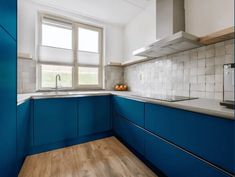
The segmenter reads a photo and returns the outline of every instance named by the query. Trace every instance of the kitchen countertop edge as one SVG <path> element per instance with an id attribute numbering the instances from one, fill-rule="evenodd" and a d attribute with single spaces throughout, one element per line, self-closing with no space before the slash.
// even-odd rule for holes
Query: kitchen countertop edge
<path id="1" fill-rule="evenodd" d="M 134 95 L 133 92 L 129 92 L 127 91 L 123 92 L 113 91 L 103 91 L 97 92 L 90 91 L 92 92 L 74 92 L 74 94 L 50 95 L 43 95 L 39 93 L 25 94 L 18 94 L 17 105 L 19 105 L 31 99 L 39 99 L 60 98 L 71 98 L 75 97 L 92 96 L 110 95 L 114 95 L 132 99 L 135 100 L 147 103 L 158 104 L 160 105 L 184 110 L 203 114 L 214 116 L 231 120 L 235 120 L 234 115 L 234 111 L 224 108 L 226 110 L 220 110 L 207 108 L 198 106 L 189 103 L 193 103 L 194 100 L 183 101 L 175 102 L 170 102 L 158 100 L 150 98 L 147 98 L 139 96 Z M 214 100 L 204 99 L 199 98 L 198 100 L 203 102 L 203 100 L 206 101 L 216 102 L 216 101 L 220 102 L 218 100 Z"/>

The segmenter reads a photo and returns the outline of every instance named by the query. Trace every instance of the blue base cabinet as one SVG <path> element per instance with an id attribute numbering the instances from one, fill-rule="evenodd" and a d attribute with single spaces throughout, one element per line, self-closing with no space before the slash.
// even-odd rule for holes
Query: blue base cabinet
<path id="1" fill-rule="evenodd" d="M 31 141 L 32 135 L 31 127 L 32 123 L 30 113 L 31 106 L 30 102 L 32 102 L 29 100 L 17 106 L 17 153 L 18 171 L 19 171 L 23 163 L 25 158 L 28 154 L 30 150 Z"/>
<path id="2" fill-rule="evenodd" d="M 55 143 L 60 141 L 64 141 L 70 139 L 76 138 L 78 133 L 77 110 L 77 100 L 74 98 L 53 98 L 51 99 L 37 99 L 33 100 L 34 102 L 34 115 L 33 119 L 34 125 L 33 123 L 34 135 L 34 146 L 38 146 L 48 144 Z"/>
<path id="3" fill-rule="evenodd" d="M 231 173 L 235 173 L 235 163 L 232 154 L 234 153 L 233 140 L 233 133 L 234 129 L 233 124 L 233 120 L 228 120 L 201 114 L 168 107 L 152 104 L 145 104 L 145 128 L 150 131 L 159 136 L 164 138 L 177 145 L 186 149 L 191 152 L 228 171 Z"/>
<path id="4" fill-rule="evenodd" d="M 151 134 L 146 134 L 146 158 L 154 165 L 163 172 L 166 176 L 171 177 L 229 177 L 224 173 L 210 166 L 206 163 L 185 152 L 155 136 Z"/>
<path id="5" fill-rule="evenodd" d="M 89 97 L 84 97 L 78 98 L 78 118 L 79 124 L 78 122 L 79 128 L 78 127 L 79 132 L 79 136 L 85 136 L 106 131 L 110 131 L 111 129 L 111 123 L 110 102 L 110 96 L 87 96 Z"/>
<path id="6" fill-rule="evenodd" d="M 142 127 L 144 127 L 144 104 L 145 103 L 134 100 L 132 100 L 124 98 L 118 96 L 114 96 L 113 99 L 114 108 L 115 112 L 123 117 L 124 117 L 130 121 Z"/>
<path id="7" fill-rule="evenodd" d="M 175 177 L 195 177 L 218 177 L 233 176 L 235 167 L 234 162 L 234 121 L 192 112 L 181 110 L 160 105 L 140 102 L 126 98 L 122 98 L 119 96 L 114 96 L 113 124 L 114 132 L 127 144 L 139 152 L 157 169 L 165 174 L 165 175 Z"/>
<path id="8" fill-rule="evenodd" d="M 17 177 L 16 171 L 17 173 L 16 167 L 17 163 L 16 162 L 16 111 L 17 107 L 16 103 L 17 98 L 16 93 L 17 92 L 16 83 L 17 78 L 16 76 L 17 54 L 16 41 L 12 39 L 12 38 L 0 25 L 0 51 L 1 55 L 0 56 L 0 97 L 1 101 L 0 116 L 0 176 L 5 177 Z M 0 21 L 4 18 L 4 14 L 2 17 L 2 12 L 0 7 L 0 15 L 1 13 Z M 16 3 L 16 1 L 12 1 L 12 3 Z M 6 4 L 11 2 L 6 1 Z"/>
<path id="9" fill-rule="evenodd" d="M 126 143 L 142 155 L 144 155 L 145 149 L 145 131 L 141 128 L 137 126 L 131 122 L 126 119 L 121 117 L 121 116 L 116 115 L 114 119 L 114 132 Z"/>

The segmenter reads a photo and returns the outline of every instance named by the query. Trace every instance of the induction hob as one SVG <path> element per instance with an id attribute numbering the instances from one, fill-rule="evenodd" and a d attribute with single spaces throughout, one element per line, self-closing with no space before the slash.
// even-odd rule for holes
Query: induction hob
<path id="1" fill-rule="evenodd" d="M 188 100 L 197 99 L 196 97 L 181 96 L 175 95 L 169 95 L 153 94 L 146 94 L 148 95 L 140 94 L 136 94 L 132 96 L 137 96 L 147 98 L 158 100 L 163 101 L 171 102 L 184 101 Z"/>

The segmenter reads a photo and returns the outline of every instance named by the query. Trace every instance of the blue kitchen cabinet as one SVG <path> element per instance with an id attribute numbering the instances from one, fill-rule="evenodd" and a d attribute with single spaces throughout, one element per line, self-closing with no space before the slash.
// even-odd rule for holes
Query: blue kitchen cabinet
<path id="1" fill-rule="evenodd" d="M 124 117 L 130 121 L 142 127 L 144 127 L 144 103 L 139 101 L 128 99 L 122 97 L 116 96 L 114 96 L 113 99 L 114 108 L 115 112 Z"/>
<path id="2" fill-rule="evenodd" d="M 192 112 L 167 107 L 158 105 L 150 104 L 145 104 L 145 125 L 146 129 L 158 135 L 195 154 L 220 167 L 227 170 L 231 173 L 235 173 L 235 165 L 233 157 L 234 152 L 233 139 L 234 141 L 233 132 L 233 121 L 210 116 Z"/>
<path id="3" fill-rule="evenodd" d="M 117 114 L 114 118 L 114 123 L 113 128 L 115 133 L 126 143 L 142 155 L 144 155 L 145 149 L 145 131 L 140 127 L 136 125 L 124 118 L 118 115 Z"/>
<path id="4" fill-rule="evenodd" d="M 78 122 L 79 128 L 79 136 L 85 136 L 103 132 L 111 130 L 111 123 L 110 102 L 110 96 L 89 96 L 85 97 L 82 97 L 78 98 L 78 116 L 79 124 Z"/>
<path id="5" fill-rule="evenodd" d="M 16 40 L 17 26 L 17 1 L 15 0 L 1 0 L 0 11 L 0 26 L 4 29 L 5 29 L 8 34 L 15 40 Z"/>
<path id="6" fill-rule="evenodd" d="M 30 100 L 27 101 L 17 106 L 17 155 L 18 171 L 19 171 L 23 163 L 25 158 L 28 154 L 30 149 L 32 132 L 31 126 L 32 124 L 30 113 L 31 113 L 30 111 L 31 107 Z"/>
<path id="7" fill-rule="evenodd" d="M 211 166 L 203 161 L 196 158 L 190 154 L 163 140 L 158 137 L 153 135 L 149 133 L 146 133 L 146 147 L 145 155 L 148 160 L 157 168 L 167 176 L 170 177 L 230 177 L 226 173 L 222 172 Z"/>
<path id="8" fill-rule="evenodd" d="M 0 54 L 1 52 L 0 59 L 0 96 L 1 100 L 0 117 L 0 176 L 7 177 L 13 177 L 17 176 L 16 173 L 16 110 L 17 104 L 16 106 L 17 99 L 16 92 L 17 94 L 16 87 L 16 78 L 17 80 L 16 74 L 17 56 L 16 41 L 11 38 L 5 31 L 5 30 L 0 27 Z"/>
<path id="9" fill-rule="evenodd" d="M 74 98 L 51 98 L 47 99 L 37 99 L 33 100 L 34 102 L 34 115 L 33 119 L 34 125 L 33 124 L 34 134 L 34 143 L 33 141 L 34 146 L 37 146 L 50 144 L 71 139 L 76 138 L 78 133 L 77 110 L 77 100 Z"/>

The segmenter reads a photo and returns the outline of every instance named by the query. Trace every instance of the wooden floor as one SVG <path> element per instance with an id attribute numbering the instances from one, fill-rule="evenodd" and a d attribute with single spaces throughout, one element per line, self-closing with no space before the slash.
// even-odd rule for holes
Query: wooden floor
<path id="1" fill-rule="evenodd" d="M 157 177 L 153 172 L 134 155 L 123 145 L 114 137 L 109 137 L 111 138 L 107 138 L 86 143 L 52 151 L 34 155 L 27 157 L 23 166 L 20 172 L 19 177 Z"/>

